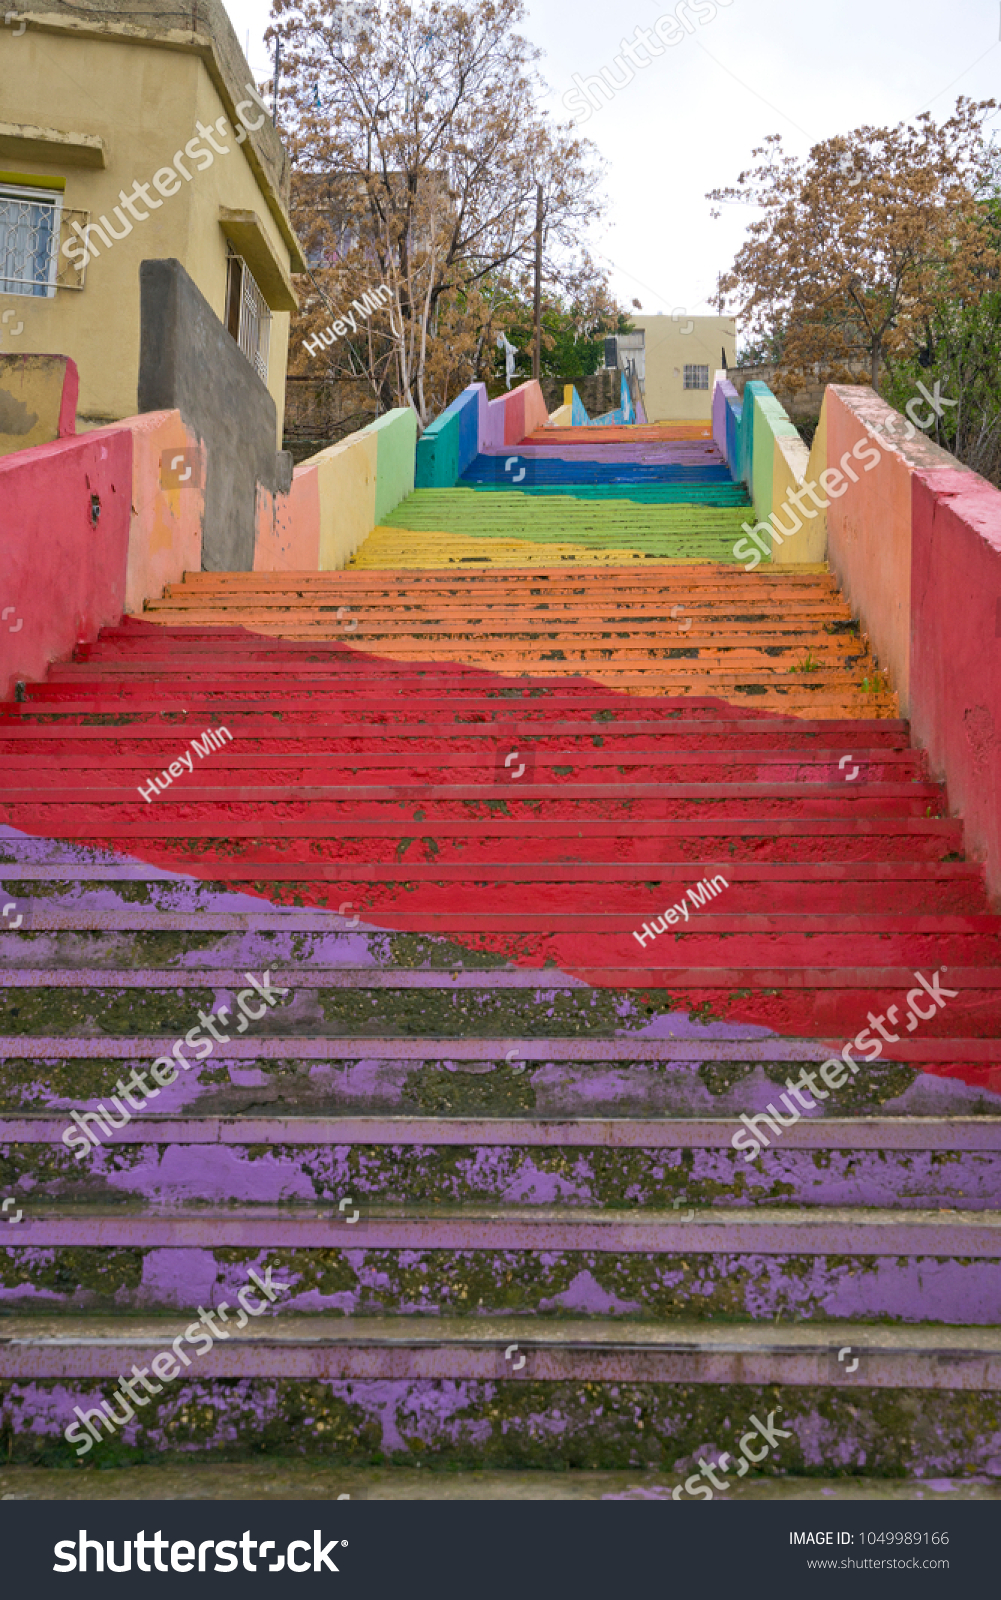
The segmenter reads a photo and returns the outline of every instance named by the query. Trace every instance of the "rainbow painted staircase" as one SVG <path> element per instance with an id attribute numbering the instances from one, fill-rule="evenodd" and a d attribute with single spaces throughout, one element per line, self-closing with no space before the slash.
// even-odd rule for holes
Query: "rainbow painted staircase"
<path id="1" fill-rule="evenodd" d="M 290 1284 L 274 1311 L 216 1345 L 85 1459 L 85 1467 L 146 1459 L 310 1458 L 344 1464 L 630 1469 L 663 1494 L 772 1410 L 791 1433 L 754 1471 L 793 1479 L 997 1474 L 1001 1467 L 1001 960 L 981 875 L 827 570 L 741 569 L 729 553 L 747 508 L 708 440 L 661 427 L 539 436 L 475 461 L 455 489 L 417 491 L 374 531 L 344 573 L 193 574 L 2 710 L 0 840 L 5 912 L 2 1034 L 5 1186 L 25 1212 L 3 1251 L 2 1415 L 11 1461 L 74 1465 L 61 1431 L 208 1306 L 232 1305 L 250 1267 Z M 954 997 L 749 1162 L 730 1144 L 737 1128 L 867 1027 L 867 1013 L 902 1016 L 917 971 L 940 974 Z M 203 1013 L 221 1018 L 228 1037 L 80 1162 L 61 1141 L 72 1109 L 106 1104 L 119 1075 L 171 1052 Z M 265 973 L 287 993 L 260 1021 L 236 1032 L 236 995 Z M 210 728 L 229 733 L 174 778 L 169 766 Z"/>

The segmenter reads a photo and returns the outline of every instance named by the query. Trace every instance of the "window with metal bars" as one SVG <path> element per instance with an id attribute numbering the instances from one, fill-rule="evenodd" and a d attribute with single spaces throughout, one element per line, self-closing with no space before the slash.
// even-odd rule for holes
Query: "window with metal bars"
<path id="1" fill-rule="evenodd" d="M 685 364 L 683 371 L 683 389 L 688 390 L 708 390 L 709 384 L 709 365 L 703 365 Z"/>
<path id="2" fill-rule="evenodd" d="M 0 292 L 50 298 L 55 295 L 62 202 L 61 193 L 48 189 L 35 189 L 18 185 L 0 184 Z"/>
<path id="3" fill-rule="evenodd" d="M 226 323 L 228 330 L 263 382 L 267 384 L 271 317 L 271 312 L 253 276 L 242 257 L 232 254 L 228 259 L 226 306 Z"/>

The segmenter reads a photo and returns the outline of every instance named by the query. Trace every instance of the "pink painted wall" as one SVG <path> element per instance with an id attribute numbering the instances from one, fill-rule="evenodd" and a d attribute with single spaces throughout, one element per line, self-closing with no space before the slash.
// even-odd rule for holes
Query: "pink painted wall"
<path id="1" fill-rule="evenodd" d="M 909 716 L 911 632 L 911 481 L 915 472 L 958 467 L 954 458 L 913 429 L 908 430 L 904 419 L 868 388 L 831 385 L 826 391 L 828 469 L 842 469 L 844 459 L 859 479 L 831 501 L 827 514 L 829 563 L 869 639 L 880 666 L 889 670 L 899 697 L 901 716 Z M 858 445 L 862 459 L 852 453 Z M 878 462 L 868 452 L 878 451 Z"/>
<path id="2" fill-rule="evenodd" d="M 524 386 L 520 386 L 505 397 L 504 428 L 504 442 L 506 446 L 519 443 L 524 437 L 526 432 L 525 419 L 525 401 Z"/>
<path id="3" fill-rule="evenodd" d="M 315 461 L 295 468 L 290 494 L 273 496 L 266 490 L 258 488 L 254 570 L 260 572 L 299 571 L 319 571 L 320 533 L 320 472 Z"/>
<path id="4" fill-rule="evenodd" d="M 133 478 L 133 440 L 130 431 L 117 429 L 56 441 L 0 459 L 0 501 L 4 516 L 3 569 L 0 579 L 0 611 L 8 611 L 0 621 L 0 698 L 11 699 L 17 678 L 42 679 L 50 662 L 67 658 L 77 643 L 94 639 L 101 626 L 118 622 L 124 610 Z M 91 496 L 97 496 L 98 521 L 93 521 Z"/>
<path id="5" fill-rule="evenodd" d="M 479 434 L 478 447 L 480 451 L 498 451 L 507 446 L 519 444 L 528 433 L 545 426 L 549 419 L 540 385 L 534 380 L 530 380 L 491 401 L 487 401 L 485 387 L 477 385 L 482 391 L 479 413 Z"/>
<path id="6" fill-rule="evenodd" d="M 171 410 L 132 417 L 100 433 L 102 438 L 127 429 L 133 440 L 132 510 L 127 561 L 125 609 L 129 614 L 141 615 L 146 599 L 161 596 L 166 584 L 181 581 L 185 571 L 200 571 L 204 512 L 204 454 L 194 433 L 187 429 L 178 411 Z M 196 451 L 200 463 L 190 484 L 172 486 L 168 472 L 166 488 L 162 481 L 161 465 L 163 452 Z"/>
<path id="7" fill-rule="evenodd" d="M 988 891 L 995 903 L 1001 903 L 1001 493 L 974 473 L 962 469 L 915 474 L 912 483 L 911 660 L 910 666 L 911 718 L 915 740 L 926 747 L 934 776 L 946 779 L 950 811 L 963 814 L 968 851 L 986 864 Z"/>

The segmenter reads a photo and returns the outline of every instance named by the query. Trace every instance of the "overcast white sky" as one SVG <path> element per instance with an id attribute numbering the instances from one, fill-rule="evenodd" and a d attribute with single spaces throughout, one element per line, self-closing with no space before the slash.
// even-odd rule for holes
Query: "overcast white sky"
<path id="1" fill-rule="evenodd" d="M 709 189 L 735 179 L 755 143 L 768 133 L 781 132 L 791 152 L 804 155 L 812 142 L 866 123 L 893 124 L 926 109 L 941 120 L 953 108 L 957 94 L 1001 100 L 1001 2 L 995 0 L 815 0 L 734 0 L 643 70 L 579 130 L 597 144 L 607 167 L 608 223 L 593 239 L 599 259 L 609 266 L 613 287 L 626 305 L 636 296 L 646 312 L 707 311 L 718 273 L 730 265 L 748 217 L 738 207 L 713 222 L 704 195 Z M 546 52 L 539 66 L 551 90 L 547 102 L 556 118 L 568 119 L 561 102 L 576 73 L 586 76 L 611 63 L 623 40 L 676 8 L 662 0 L 528 0 L 527 36 Z M 270 16 L 270 0 L 224 0 L 241 43 L 249 43 L 249 61 L 261 80 L 271 73 L 262 37 Z"/>

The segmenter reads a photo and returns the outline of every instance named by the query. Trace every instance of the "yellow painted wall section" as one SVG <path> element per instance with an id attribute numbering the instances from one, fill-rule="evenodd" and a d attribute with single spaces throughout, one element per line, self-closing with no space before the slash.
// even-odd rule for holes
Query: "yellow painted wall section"
<path id="1" fill-rule="evenodd" d="M 65 360 L 26 360 L 6 361 L 0 367 L 0 456 L 56 440 L 59 435 L 59 421 L 66 375 Z M 9 320 L 1 331 L 9 336 L 0 350 L 4 356 L 23 356 L 29 353 L 20 350 L 11 333 L 23 319 L 19 317 Z M 6 305 L 8 297 L 1 297 Z"/>
<path id="2" fill-rule="evenodd" d="M 572 404 L 564 404 L 551 413 L 548 420 L 550 426 L 557 428 L 567 428 L 571 427 Z"/>
<path id="3" fill-rule="evenodd" d="M 728 365 L 735 365 L 735 320 L 731 317 L 692 317 L 681 313 L 677 316 L 633 314 L 630 320 L 637 329 L 643 329 L 645 334 L 645 412 L 649 421 L 711 420 L 713 376 L 721 366 L 721 353 L 725 348 Z M 710 388 L 704 390 L 684 390 L 684 365 L 708 366 Z"/>
<path id="4" fill-rule="evenodd" d="M 166 584 L 181 581 L 185 571 L 200 571 L 204 500 L 202 487 L 182 486 L 167 489 L 161 486 L 161 460 L 163 451 L 196 447 L 199 441 L 185 426 L 178 410 L 144 414 L 124 420 L 113 432 L 126 427 L 133 435 L 133 488 L 127 565 L 125 611 L 134 615 L 141 614 L 146 599 L 161 597 Z M 205 465 L 203 460 L 200 481 L 203 485 Z"/>
<path id="5" fill-rule="evenodd" d="M 378 439 L 376 433 L 360 433 L 322 452 L 303 465 L 316 466 L 318 477 L 319 509 L 319 570 L 341 570 L 374 526 Z"/>
<path id="6" fill-rule="evenodd" d="M 58 289 L 53 298 L 0 294 L 0 309 L 14 308 L 25 322 L 18 353 L 58 353 L 73 357 L 81 373 L 77 425 L 82 429 L 130 417 L 136 410 L 139 351 L 139 263 L 144 259 L 177 258 L 219 316 L 224 313 L 227 244 L 219 222 L 219 206 L 253 211 L 284 267 L 291 258 L 254 173 L 230 128 L 215 137 L 228 153 L 214 153 L 212 165 L 202 168 L 183 149 L 197 135 L 195 123 L 211 124 L 229 113 L 201 60 L 193 52 L 31 29 L 19 37 L 0 27 L 0 79 L 3 83 L 3 121 L 100 136 L 107 149 L 107 167 L 83 167 L 57 155 L 44 162 L 6 153 L 0 159 L 0 171 L 65 177 L 64 206 L 89 211 L 93 223 L 105 214 L 119 234 L 123 228 L 113 210 L 122 189 L 129 195 L 135 181 L 149 185 L 152 202 L 146 220 L 132 220 L 132 231 L 106 249 L 93 234 L 99 255 L 90 261 L 83 290 Z M 289 313 L 275 312 L 272 319 L 268 385 L 278 410 L 276 446 L 281 443 Z M 173 196 L 163 196 L 151 185 L 155 174 L 173 163 L 176 152 L 191 177 Z"/>
<path id="7" fill-rule="evenodd" d="M 826 555 L 826 513 L 817 507 L 807 494 L 801 495 L 799 511 L 788 499 L 789 494 L 797 491 L 806 483 L 814 482 L 809 467 L 810 455 L 803 440 L 776 435 L 773 442 L 772 505 L 780 530 L 793 525 L 793 512 L 803 525 L 796 532 L 773 542 L 772 561 L 777 564 L 790 565 L 815 564 L 823 562 Z M 821 501 L 824 497 L 817 485 L 816 494 Z"/>

